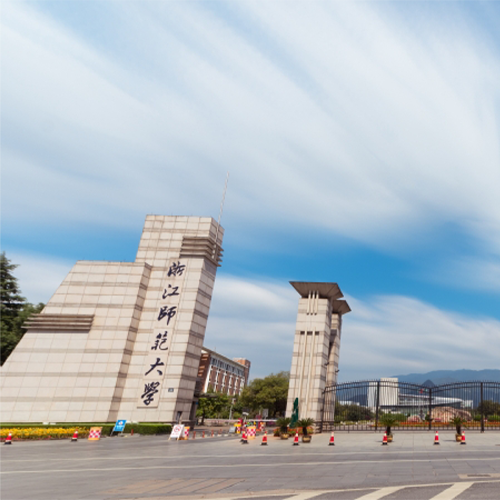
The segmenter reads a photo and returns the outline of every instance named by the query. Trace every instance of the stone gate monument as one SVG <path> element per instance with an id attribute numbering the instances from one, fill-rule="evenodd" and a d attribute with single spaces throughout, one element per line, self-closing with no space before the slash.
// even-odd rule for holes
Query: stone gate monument
<path id="1" fill-rule="evenodd" d="M 27 332 L 1 369 L 1 422 L 99 422 L 114 421 L 120 418 L 137 421 L 157 421 L 168 422 L 193 420 L 195 408 L 193 397 L 216 272 L 221 260 L 223 230 L 212 218 L 161 216 L 148 215 L 146 219 L 135 262 L 78 261 L 40 314 L 29 320 Z"/>
<path id="2" fill-rule="evenodd" d="M 325 387 L 336 383 L 338 370 L 342 320 L 342 316 L 352 310 L 345 300 L 338 300 L 344 296 L 336 283 L 301 282 L 290 282 L 300 295 L 290 378 L 286 416 L 291 416 L 294 400 L 299 397 L 299 418 L 312 418 L 318 421 L 322 420 L 324 393 Z"/>

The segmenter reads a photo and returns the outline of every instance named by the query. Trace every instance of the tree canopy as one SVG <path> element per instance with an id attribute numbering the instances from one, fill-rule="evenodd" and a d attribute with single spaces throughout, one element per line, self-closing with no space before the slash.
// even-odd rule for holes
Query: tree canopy
<path id="1" fill-rule="evenodd" d="M 269 409 L 269 416 L 274 417 L 285 413 L 288 393 L 289 377 L 289 372 L 280 372 L 276 374 L 271 374 L 263 378 L 255 378 L 248 386 L 244 388 L 238 402 L 244 407 L 251 409 L 252 411 L 259 412 L 264 409 Z"/>
<path id="2" fill-rule="evenodd" d="M 477 410 L 480 414 L 484 414 L 487 417 L 492 415 L 496 415 L 500 416 L 500 403 L 498 403 L 492 400 L 484 400 L 483 403 L 479 403 Z"/>
<path id="3" fill-rule="evenodd" d="M 26 319 L 33 314 L 40 312 L 43 308 L 45 304 L 34 305 L 28 302 L 21 294 L 17 279 L 13 273 L 18 266 L 12 263 L 6 256 L 5 252 L 0 253 L 0 284 L 1 306 L 1 318 L 0 322 L 1 330 L 0 351 L 1 363 L 2 365 L 21 339 L 25 332 L 22 326 Z"/>
<path id="4" fill-rule="evenodd" d="M 205 418 L 228 418 L 229 414 L 229 409 L 231 405 L 231 399 L 234 397 L 221 393 L 217 393 L 210 389 L 207 394 L 199 399 L 196 415 L 202 418 L 202 425 L 204 422 Z"/>

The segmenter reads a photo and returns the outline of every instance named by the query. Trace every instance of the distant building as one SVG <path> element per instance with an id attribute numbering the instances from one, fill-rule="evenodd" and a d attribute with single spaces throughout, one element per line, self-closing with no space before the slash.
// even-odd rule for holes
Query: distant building
<path id="1" fill-rule="evenodd" d="M 399 403 L 399 389 L 398 378 L 380 378 L 380 393 L 378 396 L 378 405 L 381 407 L 397 406 Z M 378 382 L 370 382 L 368 393 L 368 407 L 375 409 L 377 406 L 377 394 Z"/>
<path id="2" fill-rule="evenodd" d="M 204 347 L 201 354 L 198 375 L 200 391 L 207 392 L 210 390 L 230 395 L 239 395 L 247 384 L 250 370 L 251 362 L 243 358 L 236 358 L 232 360 L 216 352 Z"/>

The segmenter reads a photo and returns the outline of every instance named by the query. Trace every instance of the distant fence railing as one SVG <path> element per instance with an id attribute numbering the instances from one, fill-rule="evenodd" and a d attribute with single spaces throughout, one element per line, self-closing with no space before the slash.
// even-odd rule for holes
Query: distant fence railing
<path id="1" fill-rule="evenodd" d="M 412 430 L 455 429 L 458 417 L 461 421 L 461 427 L 465 430 L 500 430 L 500 382 L 484 381 L 462 382 L 429 387 L 429 386 L 384 379 L 337 384 L 326 388 L 324 392 L 323 418 L 321 424 L 321 431 L 338 430 L 382 430 L 387 419 L 384 415 L 392 414 L 397 423 L 392 426 L 393 430 Z"/>

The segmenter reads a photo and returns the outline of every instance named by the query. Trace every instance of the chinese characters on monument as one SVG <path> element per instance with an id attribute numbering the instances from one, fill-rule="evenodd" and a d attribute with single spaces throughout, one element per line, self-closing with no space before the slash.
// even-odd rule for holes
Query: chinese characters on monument
<path id="1" fill-rule="evenodd" d="M 186 265 L 177 260 L 171 262 L 168 268 L 165 285 L 158 299 L 157 313 L 154 318 L 154 331 L 150 342 L 143 374 L 143 379 L 140 389 L 140 394 L 137 407 L 148 408 L 154 408 L 158 407 L 161 390 L 165 376 L 170 345 L 175 328 L 180 298 L 186 271 Z"/>

